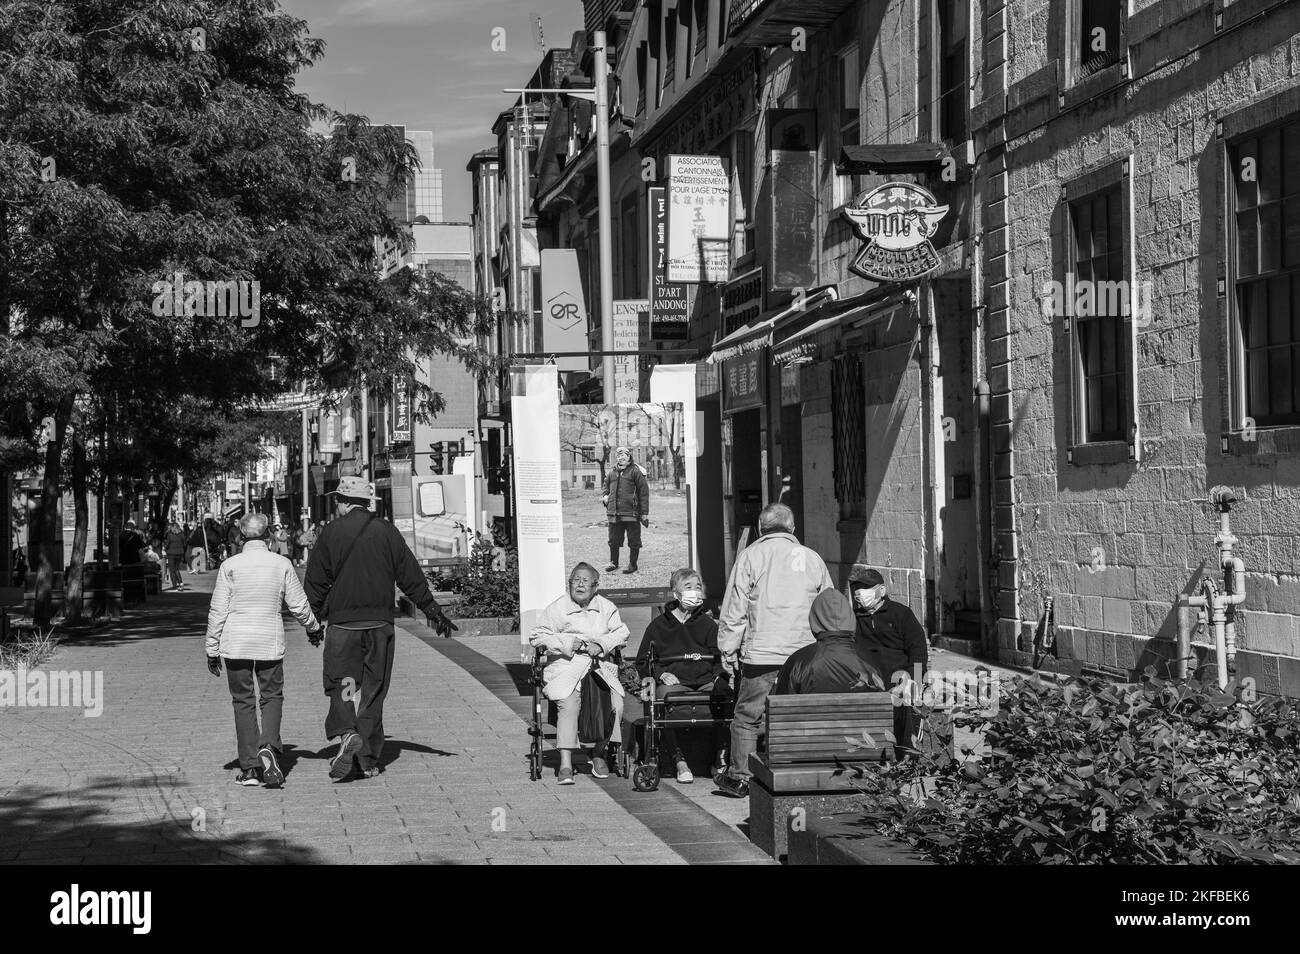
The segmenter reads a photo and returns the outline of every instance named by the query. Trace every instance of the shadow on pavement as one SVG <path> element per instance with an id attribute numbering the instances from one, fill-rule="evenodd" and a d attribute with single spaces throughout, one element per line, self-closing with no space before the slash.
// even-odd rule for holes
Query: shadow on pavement
<path id="1" fill-rule="evenodd" d="M 269 863 L 280 864 L 318 863 L 323 860 L 312 847 L 292 843 L 281 833 L 242 833 L 225 836 L 209 831 L 192 830 L 203 818 L 175 818 L 135 823 L 110 818 L 103 807 L 112 804 L 123 786 L 156 787 L 156 779 L 114 779 L 99 780 L 72 792 L 73 804 L 68 804 L 69 791 L 28 785 L 12 791 L 0 803 L 0 863 L 129 864 Z"/>

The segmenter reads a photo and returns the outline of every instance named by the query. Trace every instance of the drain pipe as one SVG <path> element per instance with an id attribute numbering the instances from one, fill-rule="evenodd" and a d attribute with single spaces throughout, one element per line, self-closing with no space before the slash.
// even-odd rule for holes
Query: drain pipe
<path id="1" fill-rule="evenodd" d="M 1244 602 L 1246 585 L 1244 562 L 1231 552 L 1238 539 L 1231 533 L 1229 513 L 1237 498 L 1230 488 L 1218 486 L 1210 490 L 1210 501 L 1220 513 L 1220 530 L 1213 539 L 1220 552 L 1219 565 L 1224 574 L 1223 591 L 1212 577 L 1202 577 L 1199 595 L 1187 596 L 1187 604 L 1198 608 L 1198 625 L 1209 622 L 1213 629 L 1219 689 L 1227 690 L 1230 675 L 1235 675 L 1236 638 L 1235 625 L 1235 608 Z M 1187 660 L 1191 653 L 1191 633 L 1179 629 L 1175 678 L 1185 678 L 1187 674 Z"/>

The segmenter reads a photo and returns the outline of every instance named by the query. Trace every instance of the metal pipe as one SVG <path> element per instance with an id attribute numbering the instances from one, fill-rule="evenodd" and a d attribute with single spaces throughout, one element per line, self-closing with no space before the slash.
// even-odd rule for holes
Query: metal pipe
<path id="1" fill-rule="evenodd" d="M 612 321 L 613 301 L 612 228 L 609 142 L 608 67 L 605 32 L 597 29 L 593 36 L 592 52 L 594 57 L 593 77 L 595 98 L 596 148 L 598 205 L 598 237 L 601 326 L 602 368 L 602 384 L 603 400 L 612 404 L 615 391 L 615 377 L 614 341 Z"/>

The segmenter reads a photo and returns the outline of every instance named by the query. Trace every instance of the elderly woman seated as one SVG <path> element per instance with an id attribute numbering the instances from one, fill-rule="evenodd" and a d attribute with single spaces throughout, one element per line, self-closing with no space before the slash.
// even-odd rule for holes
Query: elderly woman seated
<path id="1" fill-rule="evenodd" d="M 598 595 L 599 574 L 590 564 L 578 563 L 569 575 L 568 593 L 542 611 L 530 636 L 530 644 L 558 657 L 543 672 L 543 694 L 557 705 L 557 740 L 561 761 L 558 777 L 559 785 L 574 784 L 573 751 L 578 748 L 577 728 L 582 696 L 582 680 L 592 668 L 609 689 L 613 720 L 610 737 L 595 744 L 591 765 L 592 775 L 597 778 L 608 778 L 609 770 L 605 757 L 607 742 L 614 740 L 619 729 L 623 704 L 623 691 L 612 655 L 628 641 L 629 631 L 612 602 Z"/>
<path id="2" fill-rule="evenodd" d="M 673 598 L 647 627 L 636 662 L 642 681 L 642 701 L 649 701 L 652 690 L 659 700 L 680 692 L 712 689 L 718 694 L 725 694 L 726 686 L 719 682 L 723 675 L 717 644 L 718 625 L 713 616 L 704 609 L 705 588 L 699 573 L 688 567 L 673 572 L 670 582 Z M 672 755 L 676 764 L 676 777 L 679 783 L 692 783 L 694 778 L 671 726 L 661 728 L 663 748 Z M 715 724 L 714 750 L 721 750 L 723 734 Z M 701 658 L 679 658 L 685 656 L 696 656 Z"/>

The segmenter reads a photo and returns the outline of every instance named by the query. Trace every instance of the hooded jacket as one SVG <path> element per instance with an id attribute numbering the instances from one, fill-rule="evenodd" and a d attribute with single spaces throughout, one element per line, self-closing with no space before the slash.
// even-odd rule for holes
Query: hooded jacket
<path id="1" fill-rule="evenodd" d="M 665 605 L 662 613 L 651 621 L 645 632 L 636 661 L 637 670 L 643 678 L 654 676 L 657 680 L 659 675 L 666 672 L 675 676 L 681 684 L 693 688 L 702 687 L 714 681 L 721 672 L 720 660 L 716 660 L 718 627 L 714 618 L 701 606 L 690 612 L 685 621 L 679 621 L 673 611 L 679 606 L 674 599 Z M 704 657 L 698 660 L 682 660 L 661 664 L 657 660 L 664 657 L 688 655 L 697 654 Z M 650 659 L 652 646 L 656 661 L 654 674 L 650 670 Z"/>
<path id="2" fill-rule="evenodd" d="M 825 565 L 818 553 L 801 545 L 793 533 L 774 531 L 762 535 L 739 554 L 733 567 L 721 609 L 718 639 L 719 650 L 725 655 L 736 654 L 745 665 L 780 666 L 796 650 L 813 642 L 809 621 L 809 611 L 817 593 L 835 587 Z"/>
<path id="3" fill-rule="evenodd" d="M 779 694 L 836 693 L 876 691 L 886 691 L 886 683 L 878 668 L 869 660 L 854 633 L 855 619 L 851 604 L 844 594 L 829 588 L 819 594 L 813 603 L 809 616 L 810 628 L 817 642 L 797 650 L 782 667 L 772 692 Z"/>
<path id="4" fill-rule="evenodd" d="M 621 470 L 615 467 L 608 471 L 604 486 L 608 499 L 606 503 L 607 517 L 610 522 L 633 521 L 648 518 L 650 492 L 645 474 L 635 463 L 631 462 Z"/>

